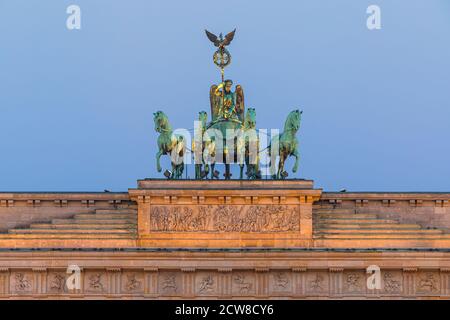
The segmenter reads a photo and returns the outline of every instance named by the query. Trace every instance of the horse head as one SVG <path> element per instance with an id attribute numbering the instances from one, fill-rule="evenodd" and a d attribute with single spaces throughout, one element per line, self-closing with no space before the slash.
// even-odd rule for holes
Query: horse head
<path id="1" fill-rule="evenodd" d="M 247 129 L 255 129 L 256 125 L 256 113 L 255 108 L 248 108 L 245 116 L 244 123 L 244 128 Z"/>
<path id="2" fill-rule="evenodd" d="M 154 117 L 155 131 L 160 133 L 165 131 L 169 131 L 170 129 L 168 118 L 162 111 L 158 111 L 154 113 L 153 112 Z"/>
<path id="3" fill-rule="evenodd" d="M 206 128 L 207 120 L 207 112 L 203 111 L 200 111 L 199 114 L 199 118 L 198 118 L 201 123 L 203 130 L 207 129 Z"/>
<path id="4" fill-rule="evenodd" d="M 301 117 L 303 111 L 299 111 L 298 109 L 290 112 L 285 123 L 284 131 L 293 131 L 297 132 L 300 127 Z"/>

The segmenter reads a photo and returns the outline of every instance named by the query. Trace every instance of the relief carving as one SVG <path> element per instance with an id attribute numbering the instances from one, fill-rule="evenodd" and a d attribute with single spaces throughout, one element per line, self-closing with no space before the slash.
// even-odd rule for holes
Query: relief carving
<path id="1" fill-rule="evenodd" d="M 199 289 L 199 293 L 211 293 L 214 289 L 214 283 L 215 283 L 213 278 L 211 275 L 207 275 L 201 279 Z"/>
<path id="2" fill-rule="evenodd" d="M 50 290 L 57 291 L 59 292 L 64 291 L 65 285 L 65 276 L 61 274 L 57 273 L 56 273 L 52 275 L 50 282 Z"/>
<path id="3" fill-rule="evenodd" d="M 15 281 L 15 290 L 19 292 L 21 292 L 30 291 L 32 287 L 31 282 L 24 273 L 16 273 L 14 277 Z"/>
<path id="4" fill-rule="evenodd" d="M 274 274 L 274 280 L 275 288 L 279 290 L 284 290 L 288 289 L 289 279 L 286 273 L 280 272 Z"/>
<path id="5" fill-rule="evenodd" d="M 393 274 L 390 272 L 386 272 L 383 276 L 384 284 L 384 288 L 385 292 L 390 293 L 399 293 L 401 290 L 401 283 L 399 280 L 395 280 Z"/>
<path id="6" fill-rule="evenodd" d="M 177 285 L 176 276 L 175 274 L 169 274 L 163 276 L 160 284 L 162 292 L 168 294 L 170 294 L 177 293 L 178 289 Z"/>
<path id="7" fill-rule="evenodd" d="M 442 278 L 446 281 L 441 284 L 441 275 L 435 271 L 418 272 L 414 277 L 415 290 L 410 291 L 417 296 L 437 296 L 442 290 L 443 296 L 448 297 L 447 277 Z M 194 293 L 199 296 L 210 296 L 223 291 L 219 289 L 220 282 L 215 274 L 205 270 L 200 272 L 195 269 L 188 279 L 187 290 L 190 294 Z M 307 290 L 301 294 L 320 295 L 335 295 L 335 291 L 329 292 L 329 273 L 320 270 L 318 271 L 307 271 L 301 277 L 299 284 Z M 225 278 L 230 281 L 232 295 L 236 297 L 254 295 L 257 284 L 257 279 L 251 271 L 246 270 L 230 273 L 231 278 Z M 182 295 L 185 288 L 182 281 L 180 271 L 165 271 L 158 274 L 158 285 L 155 292 L 161 296 Z M 343 272 L 343 291 L 354 295 L 365 296 L 365 275 L 364 270 L 355 270 Z M 12 279 L 7 281 L 10 285 L 10 292 L 17 294 L 29 294 L 33 291 L 34 283 L 34 274 L 27 272 L 13 272 L 9 275 Z M 401 270 L 390 270 L 382 272 L 382 286 L 384 295 L 401 295 L 403 288 L 403 275 Z M 270 287 L 267 293 L 288 292 L 292 287 L 293 281 L 291 272 L 282 270 L 269 273 L 268 283 Z M 106 294 L 109 287 L 107 278 L 104 273 L 98 272 L 94 269 L 87 272 L 84 278 L 86 291 L 101 294 Z M 139 272 L 130 271 L 122 274 L 121 281 L 123 291 L 131 295 L 142 293 L 144 285 L 144 275 Z M 67 276 L 61 272 L 52 272 L 41 280 L 47 279 L 48 283 L 42 284 L 48 288 L 48 292 L 57 293 L 62 293 L 66 292 L 65 281 Z M 191 292 L 190 279 L 195 280 L 191 285 L 195 286 Z M 265 279 L 263 284 L 267 285 Z"/>
<path id="8" fill-rule="evenodd" d="M 247 281 L 246 278 L 246 276 L 242 274 L 238 274 L 234 276 L 233 280 L 236 285 L 238 289 L 239 293 L 244 294 L 248 294 L 252 289 L 253 285 L 252 283 Z"/>
<path id="9" fill-rule="evenodd" d="M 352 293 L 359 292 L 363 291 L 363 281 L 362 281 L 364 277 L 363 275 L 355 272 L 350 272 L 345 274 L 345 286 L 346 292 Z"/>
<path id="10" fill-rule="evenodd" d="M 127 274 L 127 280 L 125 286 L 126 291 L 133 291 L 140 290 L 142 286 L 142 282 L 138 280 L 136 274 L 134 273 L 130 274 Z"/>
<path id="11" fill-rule="evenodd" d="M 104 286 L 102 282 L 102 274 L 100 273 L 94 273 L 88 277 L 89 281 L 89 289 L 93 290 L 94 291 L 102 291 L 104 290 Z"/>
<path id="12" fill-rule="evenodd" d="M 324 290 L 324 280 L 323 276 L 319 274 L 315 274 L 315 277 L 311 280 L 309 282 L 309 289 L 314 292 L 320 292 Z"/>
<path id="13" fill-rule="evenodd" d="M 436 293 L 439 291 L 439 287 L 438 280 L 436 279 L 434 274 L 430 272 L 428 272 L 420 277 L 419 276 L 418 285 L 418 291 L 422 292 L 423 293 Z"/>
<path id="14" fill-rule="evenodd" d="M 191 207 L 183 206 L 152 206 L 150 213 L 150 231 L 169 232 L 242 232 L 276 232 L 299 231 L 299 214 L 296 206 L 266 205 L 250 205 L 246 206 L 228 205 L 210 205 L 208 206 L 195 206 Z"/>

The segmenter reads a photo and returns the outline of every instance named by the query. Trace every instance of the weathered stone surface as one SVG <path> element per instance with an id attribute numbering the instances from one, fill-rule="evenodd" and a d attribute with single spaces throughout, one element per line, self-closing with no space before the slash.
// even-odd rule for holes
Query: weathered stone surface
<path id="1" fill-rule="evenodd" d="M 435 298 L 450 299 L 450 254 L 445 252 L 417 252 L 408 250 L 393 252 L 379 250 L 343 252 L 293 249 L 289 251 L 271 250 L 238 251 L 188 250 L 163 251 L 157 250 L 130 250 L 126 252 L 114 250 L 105 251 L 65 252 L 51 250 L 36 252 L 3 252 L 0 258 L 0 297 L 17 299 L 33 297 L 70 299 L 75 298 L 119 298 L 123 297 L 139 299 L 148 298 L 206 298 L 237 297 L 272 298 L 325 298 L 336 299 L 357 297 L 367 299 L 378 298 Z M 65 281 L 67 275 L 65 271 L 69 262 L 81 266 L 81 290 L 68 290 Z M 380 266 L 381 288 L 372 290 L 367 288 L 366 283 L 368 277 L 365 268 L 374 264 Z"/>
<path id="2" fill-rule="evenodd" d="M 312 236 L 312 203 L 320 198 L 321 190 L 313 188 L 312 181 L 304 180 L 274 181 L 247 181 L 233 180 L 213 182 L 199 181 L 166 181 L 142 180 L 138 182 L 139 189 L 129 189 L 130 198 L 138 203 L 138 237 L 140 246 L 151 247 L 277 247 L 311 246 Z"/>
<path id="3" fill-rule="evenodd" d="M 297 206 L 267 205 L 220 205 L 196 206 L 192 207 L 174 205 L 176 206 L 152 206 L 150 210 L 150 232 L 255 232 L 277 232 L 300 231 L 300 216 Z"/>
<path id="4" fill-rule="evenodd" d="M 249 297 L 264 298 L 407 298 L 450 299 L 450 205 L 450 194 L 438 193 L 323 193 L 308 180 L 262 181 L 174 181 L 145 179 L 138 182 L 138 188 L 124 193 L 0 193 L 0 297 L 1 298 L 118 298 L 123 297 L 140 299 L 217 298 Z M 67 289 L 67 267 L 74 264 L 81 268 L 80 290 Z M 380 268 L 380 289 L 369 289 L 366 284 L 369 275 L 365 268 L 373 264 Z"/>

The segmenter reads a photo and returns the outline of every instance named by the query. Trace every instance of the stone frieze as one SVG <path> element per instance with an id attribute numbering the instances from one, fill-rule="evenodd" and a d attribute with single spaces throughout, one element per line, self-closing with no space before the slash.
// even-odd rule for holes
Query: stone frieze
<path id="1" fill-rule="evenodd" d="M 150 207 L 150 231 L 155 232 L 292 232 L 299 231 L 300 227 L 300 218 L 297 206 L 279 205 L 209 205 L 191 206 L 173 205 L 169 206 L 159 205 Z"/>

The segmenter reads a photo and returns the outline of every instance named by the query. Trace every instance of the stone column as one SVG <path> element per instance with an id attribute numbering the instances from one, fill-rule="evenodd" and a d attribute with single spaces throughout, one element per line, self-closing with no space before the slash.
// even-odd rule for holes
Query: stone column
<path id="1" fill-rule="evenodd" d="M 292 269 L 293 292 L 293 297 L 300 297 L 305 295 L 305 290 L 306 276 L 305 278 L 306 272 L 306 267 L 296 267 Z"/>
<path id="2" fill-rule="evenodd" d="M 183 268 L 181 269 L 182 273 L 182 296 L 187 298 L 191 298 L 195 297 L 196 294 L 195 289 L 195 268 Z"/>
<path id="3" fill-rule="evenodd" d="M 448 287 L 450 279 L 450 268 L 441 268 L 440 271 L 440 277 L 441 291 L 441 295 L 446 296 L 448 296 L 450 293 L 450 288 Z"/>
<path id="4" fill-rule="evenodd" d="M 257 268 L 255 269 L 256 275 L 256 295 L 259 299 L 260 298 L 268 297 L 269 281 L 269 268 Z"/>
<path id="5" fill-rule="evenodd" d="M 218 271 L 219 272 L 218 277 L 218 294 L 220 298 L 230 298 L 232 295 L 232 269 L 230 268 L 219 268 Z"/>
<path id="6" fill-rule="evenodd" d="M 34 294 L 45 294 L 47 291 L 47 269 L 44 267 L 40 268 L 34 268 L 32 269 L 34 277 Z"/>
<path id="7" fill-rule="evenodd" d="M 145 268 L 144 271 L 144 295 L 148 296 L 155 297 L 159 295 L 158 290 L 158 268 Z"/>
<path id="8" fill-rule="evenodd" d="M 338 297 L 342 295 L 343 289 L 342 287 L 343 285 L 342 277 L 344 269 L 339 267 L 332 267 L 334 268 L 329 268 L 329 295 L 332 296 Z"/>
<path id="9" fill-rule="evenodd" d="M 417 268 L 403 268 L 403 295 L 406 296 L 411 296 L 411 297 L 415 296 L 415 277 L 417 272 Z"/>
<path id="10" fill-rule="evenodd" d="M 4 296 L 5 295 L 9 295 L 10 289 L 10 275 L 9 268 L 2 268 L 4 267 L 0 268 L 0 295 Z"/>
<path id="11" fill-rule="evenodd" d="M 109 286 L 107 294 L 112 295 L 120 294 L 121 292 L 121 268 L 107 268 L 106 271 L 107 271 L 108 279 Z"/>

